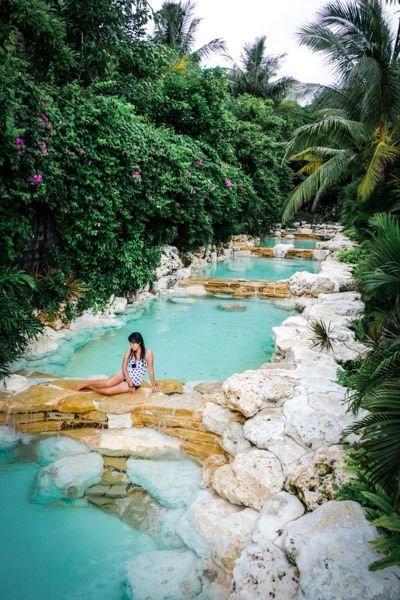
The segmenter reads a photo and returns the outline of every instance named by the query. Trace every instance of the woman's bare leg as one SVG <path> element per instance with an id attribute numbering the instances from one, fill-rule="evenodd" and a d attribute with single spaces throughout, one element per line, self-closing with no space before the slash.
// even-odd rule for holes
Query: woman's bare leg
<path id="1" fill-rule="evenodd" d="M 76 386 L 76 390 L 79 391 L 86 388 L 98 390 L 96 389 L 101 388 L 110 388 L 122 382 L 124 378 L 122 372 L 119 372 L 106 379 L 85 380 L 81 382 Z"/>
<path id="2" fill-rule="evenodd" d="M 86 386 L 90 389 L 99 393 L 100 394 L 110 396 L 123 393 L 136 391 L 135 388 L 129 388 L 128 383 L 123 381 L 118 384 L 111 387 L 104 387 Z"/>

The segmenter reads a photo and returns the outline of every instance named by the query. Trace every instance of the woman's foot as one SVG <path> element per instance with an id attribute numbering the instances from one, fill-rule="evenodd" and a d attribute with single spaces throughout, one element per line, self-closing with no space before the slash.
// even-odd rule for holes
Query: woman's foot
<path id="1" fill-rule="evenodd" d="M 80 391 L 86 387 L 87 387 L 87 386 L 86 382 L 80 382 L 80 383 L 76 385 L 75 389 L 76 391 Z"/>

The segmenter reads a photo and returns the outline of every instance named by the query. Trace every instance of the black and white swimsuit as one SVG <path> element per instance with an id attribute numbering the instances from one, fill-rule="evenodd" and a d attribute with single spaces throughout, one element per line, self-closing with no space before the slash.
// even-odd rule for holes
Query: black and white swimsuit
<path id="1" fill-rule="evenodd" d="M 147 368 L 147 362 L 145 358 L 138 359 L 137 361 L 135 355 L 132 351 L 129 356 L 127 365 L 127 369 L 129 376 L 136 388 L 140 387 L 145 373 Z"/>

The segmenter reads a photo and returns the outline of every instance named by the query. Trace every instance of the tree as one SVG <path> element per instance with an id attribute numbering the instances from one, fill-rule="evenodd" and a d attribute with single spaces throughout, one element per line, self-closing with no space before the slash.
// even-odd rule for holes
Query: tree
<path id="1" fill-rule="evenodd" d="M 296 81 L 292 78 L 288 77 L 272 80 L 276 77 L 281 61 L 285 55 L 266 55 L 266 35 L 256 38 L 253 43 L 245 44 L 241 59 L 242 63 L 242 67 L 235 65 L 230 73 L 232 94 L 237 95 L 246 93 L 254 96 L 272 100 L 278 102 L 284 98 L 290 88 Z"/>
<path id="2" fill-rule="evenodd" d="M 302 163 L 299 173 L 307 176 L 286 200 L 282 218 L 287 219 L 303 205 L 314 198 L 313 208 L 317 205 L 323 195 L 330 187 L 348 180 L 355 174 L 362 176 L 357 195 L 364 200 L 369 198 L 378 184 L 384 180 L 388 167 L 396 161 L 400 154 L 398 143 L 400 104 L 400 42 L 399 31 L 395 36 L 379 0 L 357 0 L 348 4 L 336 0 L 321 11 L 320 20 L 301 29 L 300 40 L 302 44 L 323 55 L 333 68 L 338 80 L 337 84 L 323 89 L 317 101 L 322 117 L 317 123 L 299 128 L 288 145 L 286 155 L 287 159 Z"/>
<path id="3" fill-rule="evenodd" d="M 200 60 L 207 57 L 212 53 L 217 52 L 226 52 L 226 47 L 225 42 L 219 38 L 214 39 L 196 50 L 193 50 L 195 39 L 199 25 L 202 19 L 194 16 L 195 4 L 190 0 L 186 2 L 175 2 L 166 0 L 163 4 L 160 10 L 155 13 L 155 32 L 154 39 L 155 41 L 169 46 L 176 49 L 179 55 L 183 57 L 190 55 L 196 60 Z"/>

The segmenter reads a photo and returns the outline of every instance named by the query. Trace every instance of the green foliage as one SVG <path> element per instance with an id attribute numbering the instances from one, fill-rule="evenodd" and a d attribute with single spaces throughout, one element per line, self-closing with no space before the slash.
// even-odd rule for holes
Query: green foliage
<path id="1" fill-rule="evenodd" d="M 330 321 L 327 323 L 321 320 L 314 320 L 309 323 L 309 326 L 313 334 L 312 348 L 317 350 L 330 352 L 333 350 L 332 339 L 332 329 Z"/>
<path id="2" fill-rule="evenodd" d="M 337 253 L 336 258 L 339 262 L 343 262 L 351 264 L 356 264 L 365 256 L 366 252 L 365 248 L 358 247 L 353 248 L 341 250 Z"/>
<path id="3" fill-rule="evenodd" d="M 0 333 L 2 341 L 0 348 L 0 378 L 8 373 L 7 365 L 22 353 L 30 339 L 35 338 L 42 328 L 41 324 L 32 312 L 32 296 L 36 286 L 34 279 L 22 271 L 8 268 L 0 267 Z"/>

